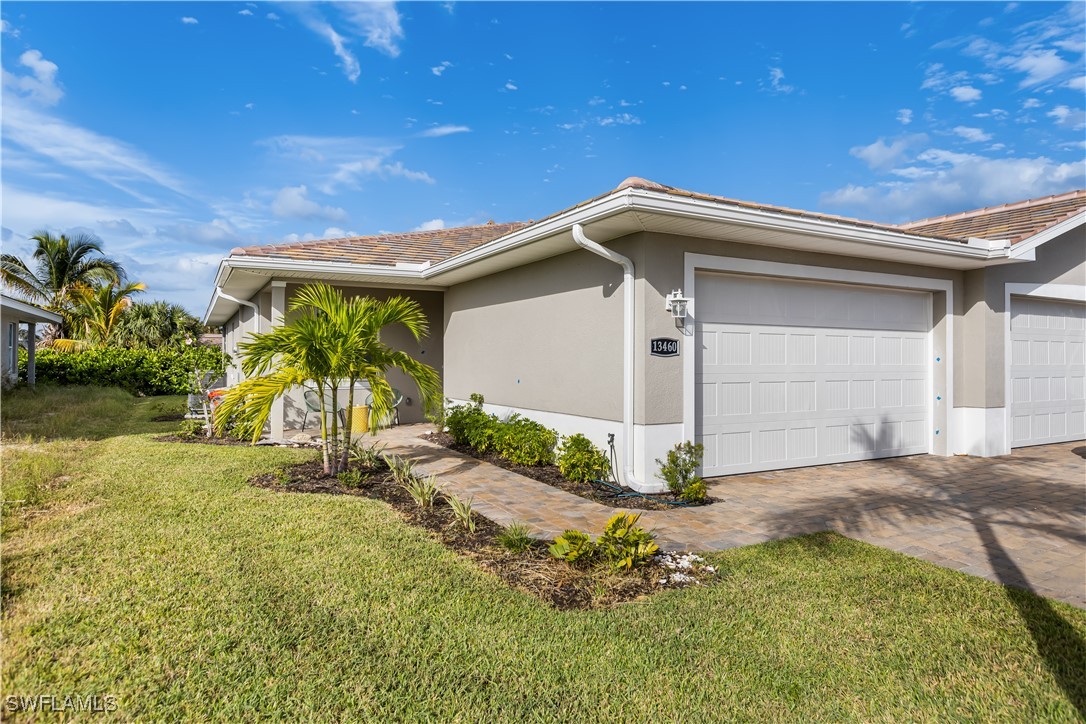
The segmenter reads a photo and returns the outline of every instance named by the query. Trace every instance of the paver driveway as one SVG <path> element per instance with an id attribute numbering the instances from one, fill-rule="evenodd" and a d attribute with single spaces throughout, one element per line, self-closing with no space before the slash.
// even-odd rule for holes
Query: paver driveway
<path id="1" fill-rule="evenodd" d="M 1000 458 L 915 456 L 719 478 L 711 480 L 710 494 L 721 501 L 706 507 L 645 513 L 641 521 L 655 530 L 663 548 L 697 550 L 723 549 L 818 531 L 829 530 L 995 581 L 1023 587 L 1086 609 L 1086 447 L 1082 442 L 1024 448 Z M 414 457 L 423 473 L 437 474 L 450 492 L 474 498 L 478 512 L 500 523 L 528 522 L 541 537 L 553 538 L 569 527 L 598 532 L 615 510 L 446 449 L 419 437 L 427 426 L 412 425 L 381 432 L 389 452 Z"/>

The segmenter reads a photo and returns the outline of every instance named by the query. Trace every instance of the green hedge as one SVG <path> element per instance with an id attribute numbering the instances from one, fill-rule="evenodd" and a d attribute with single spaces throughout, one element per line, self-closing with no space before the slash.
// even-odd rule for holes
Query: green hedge
<path id="1" fill-rule="evenodd" d="M 65 353 L 46 348 L 36 351 L 36 381 L 64 385 L 92 385 L 122 388 L 134 394 L 150 396 L 155 395 L 184 394 L 189 392 L 191 378 L 195 369 L 222 374 L 226 364 L 226 357 L 219 349 L 205 346 L 194 346 L 184 350 L 154 349 L 96 348 L 74 353 Z M 19 362 L 19 375 L 21 380 L 26 380 L 26 351 L 20 349 Z"/>

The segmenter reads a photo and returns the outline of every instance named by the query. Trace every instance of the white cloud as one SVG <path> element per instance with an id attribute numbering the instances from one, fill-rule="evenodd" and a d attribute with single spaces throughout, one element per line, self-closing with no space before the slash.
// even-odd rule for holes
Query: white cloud
<path id="1" fill-rule="evenodd" d="M 937 149 L 930 149 L 918 155 L 913 166 L 892 169 L 893 179 L 868 185 L 849 185 L 821 195 L 821 203 L 827 207 L 888 222 L 899 222 L 1063 192 L 1080 186 L 1086 170 L 1086 161 L 1061 163 L 1045 157 L 1025 158 L 993 158 L 975 154 L 966 154 Z"/>
<path id="2" fill-rule="evenodd" d="M 13 26 L 6 20 L 0 19 L 0 33 L 8 34 L 15 38 L 20 38 L 20 31 Z"/>
<path id="3" fill-rule="evenodd" d="M 424 130 L 420 135 L 424 137 L 441 137 L 454 134 L 470 132 L 471 128 L 467 126 L 459 125 L 442 125 Z"/>
<path id="4" fill-rule="evenodd" d="M 1051 49 L 1046 51 L 1028 53 L 1010 63 L 1011 67 L 1027 74 L 1025 79 L 1020 82 L 1019 87 L 1024 88 L 1042 83 L 1072 68 L 1071 64 L 1060 57 L 1056 51 Z"/>
<path id="5" fill-rule="evenodd" d="M 296 187 L 284 187 L 277 194 L 271 205 L 272 214 L 284 218 L 321 219 L 333 221 L 341 221 L 347 218 L 346 211 L 341 208 L 329 206 L 322 206 L 308 198 L 308 189 L 304 184 Z"/>
<path id="6" fill-rule="evenodd" d="M 14 91 L 18 94 L 41 105 L 48 106 L 55 105 L 63 96 L 63 89 L 55 82 L 59 66 L 43 57 L 40 51 L 32 49 L 20 54 L 19 63 L 30 70 L 32 75 L 18 76 L 3 70 L 3 87 Z"/>
<path id="7" fill-rule="evenodd" d="M 1075 130 L 1083 129 L 1086 125 L 1086 113 L 1081 109 L 1072 109 L 1065 105 L 1058 105 L 1045 115 L 1054 118 L 1059 126 Z"/>
<path id="8" fill-rule="evenodd" d="M 1086 75 L 1080 75 L 1066 81 L 1063 86 L 1079 92 L 1086 92 Z"/>
<path id="9" fill-rule="evenodd" d="M 400 178 L 432 184 L 436 182 L 427 172 L 408 169 L 399 161 L 391 161 L 391 157 L 400 147 L 395 144 L 357 137 L 332 137 L 283 135 L 264 140 L 260 142 L 283 160 L 292 163 L 292 173 L 307 175 L 315 180 L 317 188 L 323 193 L 332 195 L 344 188 L 359 189 L 363 178 Z"/>
<path id="10" fill-rule="evenodd" d="M 244 108 L 248 110 L 252 110 L 255 109 L 255 104 L 251 102 L 247 102 L 249 103 L 244 104 Z"/>
<path id="11" fill-rule="evenodd" d="M 512 80 L 505 82 L 504 89 L 510 91 L 514 91 L 518 90 L 518 87 Z"/>
<path id="12" fill-rule="evenodd" d="M 194 17 L 189 16 L 185 16 L 181 18 L 181 23 L 188 25 L 195 25 L 199 23 L 198 19 Z"/>
<path id="13" fill-rule="evenodd" d="M 1023 109 L 1028 109 L 1037 108 L 1042 106 L 1042 102 L 1038 99 L 1030 97 L 1025 100 L 1022 105 Z"/>
<path id="14" fill-rule="evenodd" d="M 866 146 L 857 146 L 850 149 L 849 153 L 865 162 L 869 168 L 876 170 L 884 170 L 888 169 L 903 159 L 910 148 L 927 141 L 927 136 L 923 134 L 912 134 L 891 139 L 889 143 L 883 137 Z"/>
<path id="15" fill-rule="evenodd" d="M 770 90 L 775 93 L 789 94 L 796 90 L 794 86 L 784 83 L 785 74 L 781 68 L 777 67 L 769 67 L 769 78 Z"/>
<path id="16" fill-rule="evenodd" d="M 404 37 L 399 15 L 394 2 L 376 1 L 378 2 L 342 2 L 335 5 L 356 37 L 361 37 L 365 46 L 373 48 L 391 57 L 398 57 L 401 52 L 397 42 Z"/>
<path id="17" fill-rule="evenodd" d="M 907 108 L 899 109 L 897 119 L 902 125 L 907 125 L 911 123 L 913 119 L 913 111 Z"/>
<path id="18" fill-rule="evenodd" d="M 596 106 L 601 105 L 606 103 L 606 101 L 603 97 L 595 96 L 588 100 L 588 106 Z"/>
<path id="19" fill-rule="evenodd" d="M 973 86 L 965 85 L 951 88 L 949 92 L 952 97 L 957 101 L 965 103 L 972 103 L 981 99 L 983 92 Z"/>
<path id="20" fill-rule="evenodd" d="M 271 21 L 278 21 L 282 18 L 274 12 L 268 12 L 265 17 Z"/>
<path id="21" fill-rule="evenodd" d="M 598 118 L 596 121 L 599 125 L 604 127 L 616 125 L 642 125 L 641 119 L 629 113 L 622 113 L 611 116 Z"/>
<path id="22" fill-rule="evenodd" d="M 448 61 L 442 61 L 440 64 L 431 68 L 431 72 L 436 76 L 440 77 L 445 71 L 447 69 L 452 66 L 452 63 Z"/>
<path id="23" fill-rule="evenodd" d="M 239 15 L 246 16 L 251 16 L 254 14 L 253 13 L 250 9 L 246 8 L 239 11 L 238 12 Z"/>
<path id="24" fill-rule="evenodd" d="M 969 142 L 983 142 L 991 140 L 992 136 L 981 129 L 972 127 L 962 126 L 957 126 L 952 130 L 960 137 Z"/>
<path id="25" fill-rule="evenodd" d="M 356 83 L 361 73 L 361 68 L 356 56 L 347 47 L 347 40 L 334 29 L 323 17 L 311 12 L 299 12 L 299 16 L 304 24 L 313 32 L 323 37 L 331 44 L 334 53 L 340 60 L 340 64 L 349 81 Z M 291 7 L 300 8 L 310 7 L 300 4 Z"/>
<path id="26" fill-rule="evenodd" d="M 425 231 L 440 230 L 446 228 L 446 224 L 444 220 L 440 218 L 436 218 L 425 222 L 413 228 L 412 231 Z"/>

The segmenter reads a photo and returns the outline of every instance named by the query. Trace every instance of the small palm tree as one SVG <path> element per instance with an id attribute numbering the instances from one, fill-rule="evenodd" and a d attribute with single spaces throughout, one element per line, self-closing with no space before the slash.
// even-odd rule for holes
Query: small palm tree
<path id="1" fill-rule="evenodd" d="M 382 302 L 368 297 L 345 298 L 342 292 L 324 283 L 302 286 L 289 306 L 296 314 L 286 323 L 241 345 L 243 371 L 249 378 L 227 391 L 216 413 L 216 426 L 222 433 L 234 415 L 241 430 L 258 441 L 275 400 L 297 386 L 314 385 L 321 400 L 321 432 L 325 474 L 340 473 L 347 465 L 352 426 L 349 414 L 341 432 L 337 415 L 340 386 L 347 386 L 347 409 L 354 407 L 354 386 L 361 381 L 368 382 L 371 392 L 370 427 L 374 432 L 393 410 L 393 391 L 386 378 L 389 369 L 399 369 L 417 384 L 424 408 L 432 408 L 440 399 L 440 380 L 436 370 L 381 342 L 379 333 L 386 327 L 401 323 L 417 341 L 428 333 L 428 321 L 419 303 L 399 295 Z M 331 406 L 324 402 L 331 397 Z"/>
<path id="2" fill-rule="evenodd" d="M 146 285 L 138 282 L 123 283 L 116 282 L 94 286 L 80 284 L 73 287 L 69 294 L 72 304 L 70 311 L 71 319 L 77 322 L 81 327 L 79 339 L 56 339 L 51 343 L 54 348 L 63 352 L 79 351 L 93 346 L 104 347 L 111 342 L 123 312 L 133 303 L 132 296 L 146 289 Z"/>
<path id="3" fill-rule="evenodd" d="M 0 255 L 0 277 L 6 286 L 36 303 L 65 316 L 65 322 L 47 332 L 46 340 L 67 336 L 71 328 L 67 314 L 72 302 L 71 294 L 78 285 L 89 285 L 118 282 L 124 279 L 124 270 L 118 262 L 103 255 L 101 242 L 94 237 L 82 234 L 54 236 L 46 231 L 39 231 L 30 238 L 37 244 L 32 256 L 35 266 L 33 270 L 19 257 L 9 254 Z"/>
<path id="4" fill-rule="evenodd" d="M 201 330 L 201 326 L 198 320 L 180 305 L 160 300 L 152 302 L 136 301 L 124 311 L 119 319 L 113 336 L 114 344 L 132 348 L 159 348 L 168 347 L 183 348 L 186 342 L 197 338 Z"/>

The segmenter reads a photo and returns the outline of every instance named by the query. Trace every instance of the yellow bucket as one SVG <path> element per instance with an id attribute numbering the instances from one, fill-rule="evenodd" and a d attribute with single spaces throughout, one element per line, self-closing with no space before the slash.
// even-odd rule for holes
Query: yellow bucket
<path id="1" fill-rule="evenodd" d="M 351 408 L 351 423 L 352 437 L 369 432 L 370 407 L 366 405 L 360 406 L 355 406 Z"/>

